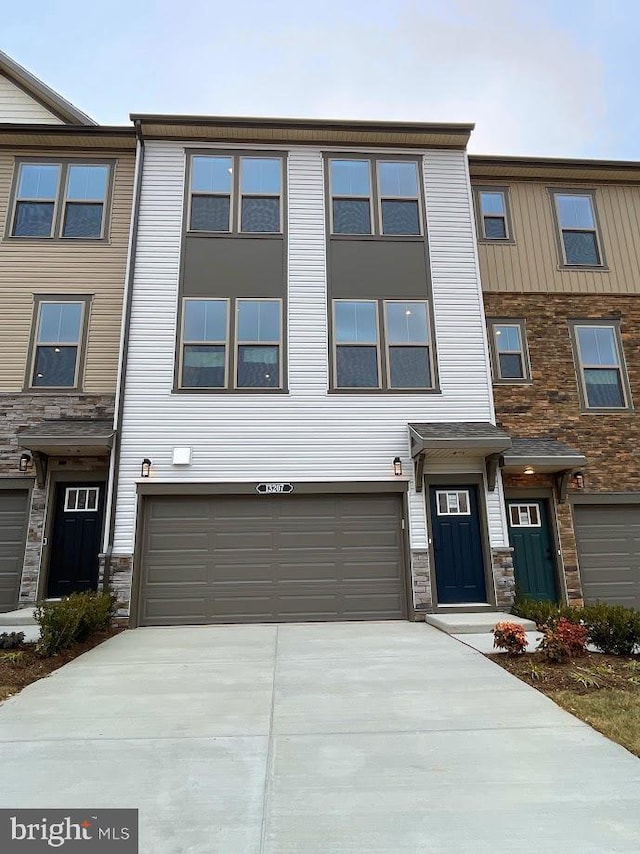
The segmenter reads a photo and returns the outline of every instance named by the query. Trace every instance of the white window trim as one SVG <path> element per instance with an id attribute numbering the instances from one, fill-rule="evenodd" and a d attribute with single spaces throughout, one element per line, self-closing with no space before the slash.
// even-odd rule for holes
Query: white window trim
<path id="1" fill-rule="evenodd" d="M 229 351 L 230 311 L 230 298 L 183 297 L 182 308 L 179 359 L 179 388 L 187 390 L 223 390 L 228 388 L 229 372 Z M 184 349 L 186 345 L 219 346 L 225 346 L 225 359 L 224 382 L 223 386 L 188 386 L 183 384 Z M 185 309 L 186 303 L 191 301 L 198 302 L 224 302 L 226 306 L 226 341 L 195 341 L 185 338 L 184 331 L 186 313 Z"/>
<path id="2" fill-rule="evenodd" d="M 64 512 L 98 512 L 100 492 L 100 487 L 67 487 L 65 490 L 65 495 Z M 80 492 L 84 492 L 86 496 L 85 507 L 82 508 L 78 506 L 79 502 L 78 500 Z M 93 507 L 88 507 L 90 494 L 95 495 L 95 503 Z M 75 493 L 75 506 L 71 508 L 69 500 L 71 493 Z"/>
<path id="3" fill-rule="evenodd" d="M 457 489 L 444 489 L 440 490 L 436 490 L 436 512 L 438 516 L 471 516 L 471 512 L 470 491 Z M 460 495 L 466 495 L 467 511 L 460 511 Z M 440 497 L 445 495 L 447 508 L 446 512 L 442 511 L 440 505 Z M 452 495 L 456 495 L 456 501 L 457 507 L 452 509 L 448 498 Z"/>
<path id="4" fill-rule="evenodd" d="M 542 528 L 542 519 L 539 504 L 532 502 L 523 502 L 521 503 L 509 503 L 509 524 L 511 527 L 524 528 Z M 512 511 L 516 509 L 518 517 L 518 523 L 513 522 Z M 535 511 L 537 522 L 531 522 L 531 509 Z"/>

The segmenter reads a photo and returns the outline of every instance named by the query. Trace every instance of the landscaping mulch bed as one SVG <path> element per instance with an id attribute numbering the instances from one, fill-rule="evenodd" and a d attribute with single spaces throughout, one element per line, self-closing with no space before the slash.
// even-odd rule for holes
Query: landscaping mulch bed
<path id="1" fill-rule="evenodd" d="M 628 656 L 614 656 L 595 653 L 588 653 L 565 664 L 548 663 L 539 653 L 510 657 L 505 654 L 492 654 L 487 656 L 514 675 L 548 696 L 562 707 L 640 757 L 640 655 Z"/>
<path id="2" fill-rule="evenodd" d="M 0 650 L 0 702 L 17 693 L 28 685 L 48 675 L 75 658 L 124 630 L 120 627 L 115 627 L 106 631 L 96 633 L 81 643 L 76 644 L 52 657 L 42 657 L 35 652 L 35 643 L 26 643 L 15 650 Z"/>

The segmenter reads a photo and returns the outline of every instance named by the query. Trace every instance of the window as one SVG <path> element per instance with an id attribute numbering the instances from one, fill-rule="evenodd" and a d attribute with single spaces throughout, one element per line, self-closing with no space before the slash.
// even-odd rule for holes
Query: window
<path id="1" fill-rule="evenodd" d="M 51 301 L 42 299 L 36 303 L 36 328 L 34 342 L 33 366 L 29 386 L 37 388 L 76 388 L 79 384 L 79 357 L 82 341 L 85 310 L 85 301 Z"/>
<path id="2" fill-rule="evenodd" d="M 335 346 L 334 378 L 336 388 L 400 389 L 428 389 L 433 387 L 428 309 L 426 301 L 337 300 L 333 300 L 333 334 Z M 384 372 L 381 363 L 381 341 L 386 352 Z"/>
<path id="3" fill-rule="evenodd" d="M 385 301 L 385 324 L 387 351 L 388 382 L 390 388 L 428 388 L 432 386 L 429 347 L 429 331 L 427 306 L 426 302 L 415 302 Z"/>
<path id="4" fill-rule="evenodd" d="M 395 160 L 391 161 L 375 158 L 331 159 L 329 161 L 329 179 L 331 199 L 331 230 L 333 234 L 348 235 L 418 236 L 422 234 L 422 219 L 419 186 L 419 172 L 417 160 Z"/>
<path id="5" fill-rule="evenodd" d="M 489 324 L 493 358 L 494 378 L 495 382 L 525 382 L 530 380 L 530 372 L 525 343 L 526 339 L 524 321 L 502 320 L 491 320 Z"/>
<path id="6" fill-rule="evenodd" d="M 278 234 L 282 232 L 282 180 L 283 165 L 281 157 L 232 155 L 193 155 L 190 161 L 190 183 L 189 228 L 190 232 L 222 233 Z"/>
<path id="7" fill-rule="evenodd" d="M 477 218 L 479 238 L 486 241 L 507 241 L 511 238 L 507 197 L 507 188 L 487 187 L 485 188 L 475 188 Z"/>
<path id="8" fill-rule="evenodd" d="M 563 263 L 569 266 L 602 266 L 602 260 L 596 224 L 593 193 L 589 192 L 574 193 L 557 191 L 553 193 L 555 208 L 559 229 Z"/>
<path id="9" fill-rule="evenodd" d="M 31 238 L 100 239 L 104 237 L 105 225 L 105 215 L 111 167 L 107 164 L 90 164 L 74 162 L 50 163 L 37 163 L 28 161 L 19 163 L 18 169 L 11 237 Z"/>
<path id="10" fill-rule="evenodd" d="M 225 388 L 227 379 L 228 300 L 217 299 L 185 299 L 183 313 L 183 339 L 181 385 L 186 388 Z"/>
<path id="11" fill-rule="evenodd" d="M 513 504 L 509 506 L 509 513 L 510 523 L 512 527 L 541 527 L 538 504 Z"/>
<path id="12" fill-rule="evenodd" d="M 237 371 L 236 384 L 238 388 L 280 388 L 280 380 L 281 300 L 258 300 L 238 299 L 237 304 Z"/>
<path id="13" fill-rule="evenodd" d="M 617 327 L 613 324 L 607 325 L 574 323 L 573 327 L 574 339 L 577 354 L 583 397 L 586 408 L 593 409 L 624 409 L 630 405 L 630 396 L 621 356 L 621 349 Z"/>
<path id="14" fill-rule="evenodd" d="M 179 373 L 179 386 L 183 389 L 223 390 L 232 387 L 236 389 L 280 389 L 282 385 L 282 301 L 277 299 L 256 300 L 250 299 L 206 299 L 184 298 L 182 312 L 181 363 Z M 234 323 L 229 323 L 230 317 L 234 317 Z"/>
<path id="15" fill-rule="evenodd" d="M 99 487 L 77 487 L 75 488 L 67 488 L 65 491 L 65 497 L 64 512 L 97 512 L 98 509 Z"/>
<path id="16" fill-rule="evenodd" d="M 441 490 L 437 490 L 436 493 L 437 516 L 452 515 L 471 515 L 469 497 L 469 491 L 465 490 L 457 490 L 453 491 Z"/>

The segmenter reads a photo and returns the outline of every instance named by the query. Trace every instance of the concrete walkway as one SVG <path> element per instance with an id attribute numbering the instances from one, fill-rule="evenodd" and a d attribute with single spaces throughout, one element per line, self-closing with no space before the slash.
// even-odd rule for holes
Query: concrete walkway
<path id="1" fill-rule="evenodd" d="M 0 706 L 0 807 L 138 807 L 141 821 L 141 854 L 330 854 L 386 854 L 451 852 L 637 852 L 640 848 L 640 762 L 464 644 L 426 625 L 397 622 L 140 629 L 115 637 Z"/>

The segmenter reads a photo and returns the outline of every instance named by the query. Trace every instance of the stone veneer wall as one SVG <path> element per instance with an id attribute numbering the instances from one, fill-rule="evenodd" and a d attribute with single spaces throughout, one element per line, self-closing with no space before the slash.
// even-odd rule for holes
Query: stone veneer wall
<path id="1" fill-rule="evenodd" d="M 486 292 L 484 296 L 486 317 L 524 318 L 532 373 L 532 383 L 519 385 L 494 384 L 495 407 L 498 424 L 515 438 L 540 437 L 556 439 L 584 454 L 587 460 L 584 493 L 640 492 L 640 420 L 635 412 L 582 412 L 568 323 L 569 319 L 617 319 L 620 324 L 621 337 L 632 399 L 636 406 L 640 405 L 640 298 L 613 294 L 521 294 Z M 582 594 L 571 504 L 556 503 L 556 517 L 568 598 L 572 604 L 582 604 Z M 530 476 L 504 475 L 505 487 L 551 487 L 554 483 L 550 477 L 539 475 Z"/>
<path id="2" fill-rule="evenodd" d="M 0 477 L 23 478 L 30 481 L 34 480 L 34 470 L 22 475 L 17 471 L 20 453 L 17 436 L 21 431 L 41 424 L 44 420 L 78 418 L 111 419 L 114 412 L 114 395 L 107 395 L 40 393 L 1 393 L 0 398 Z M 34 482 L 28 524 L 28 531 L 19 601 L 19 606 L 28 606 L 36 601 L 40 571 L 47 499 L 47 488 L 41 488 Z M 96 471 L 107 467 L 106 457 L 94 458 L 71 458 L 64 468 L 70 471 Z M 53 458 L 50 462 L 50 471 L 60 467 Z"/>
<path id="3" fill-rule="evenodd" d="M 133 566 L 133 556 L 128 555 L 108 556 L 102 553 L 99 558 L 99 576 L 98 589 L 103 589 L 105 578 L 105 569 L 108 563 L 108 587 L 116 598 L 116 608 L 115 623 L 126 625 L 129 620 L 130 612 Z"/>

